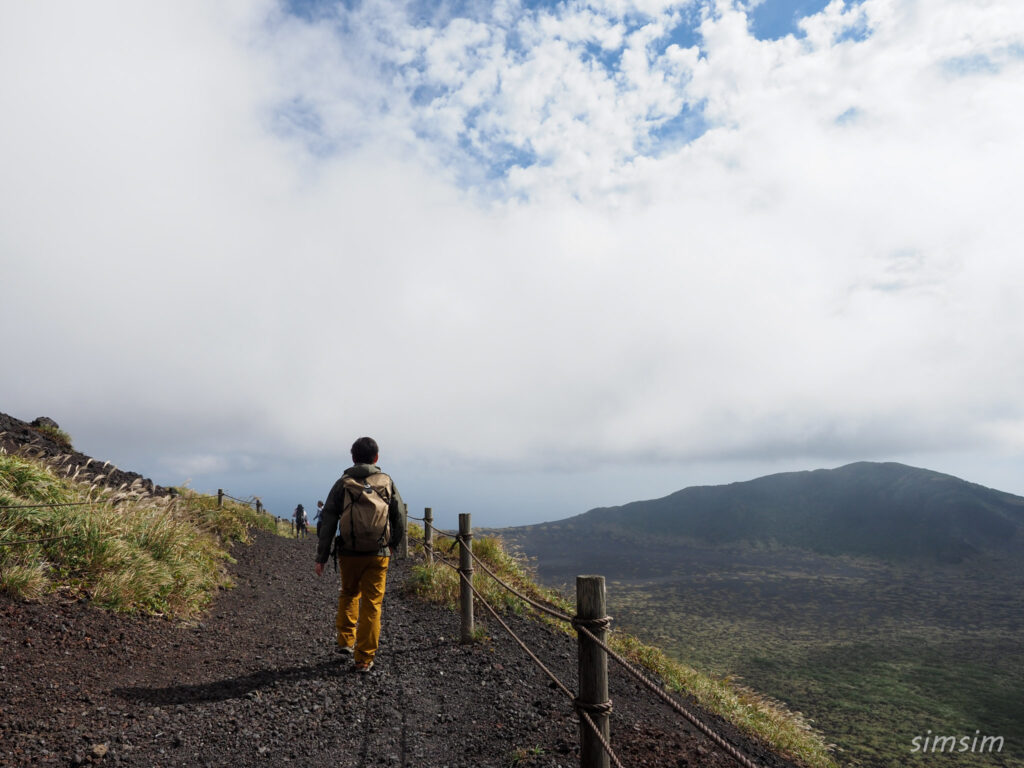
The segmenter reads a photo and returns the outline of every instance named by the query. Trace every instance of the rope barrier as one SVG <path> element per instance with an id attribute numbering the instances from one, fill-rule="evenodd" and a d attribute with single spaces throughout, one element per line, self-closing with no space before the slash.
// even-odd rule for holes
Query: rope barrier
<path id="1" fill-rule="evenodd" d="M 545 605 L 527 596 L 504 581 L 499 577 L 470 549 L 470 554 L 474 561 L 481 566 L 488 575 L 507 590 L 511 592 L 515 595 L 535 608 L 557 619 L 571 623 L 574 618 L 551 606 Z M 461 538 L 457 535 L 451 537 L 458 541 Z"/>
<path id="2" fill-rule="evenodd" d="M 593 732 L 605 751 L 618 768 L 624 768 L 622 764 L 613 751 L 610 745 L 591 718 L 588 714 L 580 710 L 577 710 L 583 720 Z"/>
<path id="3" fill-rule="evenodd" d="M 424 522 L 436 533 L 445 537 L 457 540 L 459 539 L 459 535 L 442 530 L 437 528 L 431 523 L 426 523 L 426 520 L 423 518 L 413 518 Z"/>
<path id="4" fill-rule="evenodd" d="M 255 503 L 255 499 L 247 500 L 237 498 L 230 495 L 224 492 L 223 496 L 243 504 L 251 506 Z"/>
<path id="5" fill-rule="evenodd" d="M 609 616 L 586 620 L 554 610 L 534 601 L 521 593 L 496 576 L 478 556 L 470 550 L 471 557 L 500 585 L 534 607 L 559 619 L 567 621 L 579 632 L 585 634 L 626 670 L 632 676 L 693 725 L 745 768 L 761 768 L 748 758 L 635 668 L 592 633 L 590 629 L 607 629 L 613 619 Z M 570 695 L 577 711 L 593 731 L 609 756 L 618 767 L 623 768 L 602 735 L 585 710 L 593 710 L 596 715 L 611 711 L 611 702 L 597 705 L 581 705 L 515 634 L 482 597 L 458 566 L 447 561 L 444 557 L 435 554 L 435 559 L 456 570 L 480 601 L 509 633 L 562 690 Z M 450 537 L 458 540 L 463 537 L 455 535 Z"/>
<path id="6" fill-rule="evenodd" d="M 603 735 L 586 710 L 563 682 L 555 675 L 548 668 L 503 620 L 493 607 L 485 600 L 473 585 L 471 579 L 459 569 L 459 576 L 464 580 L 476 597 L 517 643 L 552 681 L 557 687 L 567 695 L 581 719 L 594 733 L 605 751 L 618 768 L 623 768 L 622 764 Z M 612 706 L 607 702 L 608 712 Z"/>
<path id="7" fill-rule="evenodd" d="M 499 584 L 506 589 L 535 608 L 557 619 L 571 623 L 574 618 L 556 609 L 547 606 L 534 600 L 520 592 L 497 576 L 477 555 L 470 550 L 470 553 L 474 561 L 481 566 L 486 573 Z"/>
<path id="8" fill-rule="evenodd" d="M 604 630 L 608 629 L 614 617 L 608 616 L 589 619 L 582 619 L 577 616 L 571 617 L 571 623 L 574 629 L 578 631 L 582 628 Z"/>
<path id="9" fill-rule="evenodd" d="M 451 562 L 446 559 L 442 556 L 435 554 L 435 560 L 443 564 L 448 566 L 454 570 L 459 571 L 460 569 L 458 565 Z"/>
<path id="10" fill-rule="evenodd" d="M 0 509 L 18 509 L 43 508 L 95 505 L 106 503 L 106 500 L 98 501 L 80 502 L 54 503 L 36 504 L 6 505 L 0 506 Z"/>
<path id="11" fill-rule="evenodd" d="M 4 542 L 0 542 L 0 547 L 4 547 L 24 544 L 48 542 L 49 541 L 54 541 L 67 539 L 73 537 L 70 535 L 62 535 L 64 536 L 50 537 L 37 539 L 17 540 Z"/>
<path id="12" fill-rule="evenodd" d="M 759 766 L 737 750 L 734 746 L 726 741 L 674 699 L 589 631 L 581 621 L 577 629 L 585 634 L 626 670 L 629 674 L 654 693 L 674 710 L 685 718 L 715 743 L 746 768 L 759 768 Z"/>

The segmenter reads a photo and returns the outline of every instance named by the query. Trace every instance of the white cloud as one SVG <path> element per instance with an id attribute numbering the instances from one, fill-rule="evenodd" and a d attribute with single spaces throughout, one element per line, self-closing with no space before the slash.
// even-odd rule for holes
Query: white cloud
<path id="1" fill-rule="evenodd" d="M 1024 157 L 1024 16 L 1004 3 L 933 2 L 927 14 L 900 0 L 868 0 L 856 6 L 836 2 L 801 25 L 805 36 L 756 41 L 742 12 L 723 2 L 707 11 L 700 50 L 671 47 L 667 36 L 686 3 L 590 3 L 526 13 L 509 3 L 485 17 L 424 25 L 385 1 L 300 22 L 271 5 L 67 6 L 10 6 L 0 13 L 0 95 L 9 117 L 0 124 L 0 243 L 6 359 L 20 361 L 0 378 L 0 409 L 29 418 L 49 410 L 66 428 L 145 447 L 170 471 L 236 465 L 231 456 L 311 457 L 337 451 L 357 434 L 372 433 L 410 463 L 463 457 L 490 466 L 582 465 L 642 458 L 660 461 L 890 458 L 909 454 L 1019 451 L 1024 357 L 1019 200 Z M 708 131 L 695 140 L 659 140 L 658 126 L 686 106 L 703 114 Z"/>

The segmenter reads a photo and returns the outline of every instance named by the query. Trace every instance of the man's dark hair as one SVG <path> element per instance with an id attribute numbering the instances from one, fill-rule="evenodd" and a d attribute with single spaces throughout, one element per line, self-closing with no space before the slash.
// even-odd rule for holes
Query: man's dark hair
<path id="1" fill-rule="evenodd" d="M 374 439 L 369 437 L 359 437 L 353 444 L 351 448 L 352 461 L 357 464 L 362 463 L 366 464 L 373 463 L 377 458 L 379 453 L 379 449 L 378 445 Z"/>

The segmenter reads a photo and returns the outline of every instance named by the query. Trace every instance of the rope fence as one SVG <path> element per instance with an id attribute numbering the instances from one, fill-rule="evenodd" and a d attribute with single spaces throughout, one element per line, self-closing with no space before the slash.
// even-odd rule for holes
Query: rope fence
<path id="1" fill-rule="evenodd" d="M 748 768 L 758 768 L 758 766 L 741 753 L 732 745 L 701 721 L 667 693 L 625 660 L 617 653 L 596 637 L 584 626 L 578 626 L 576 630 L 584 633 L 618 663 L 629 674 L 675 711 L 686 719 L 742 765 Z"/>
<path id="2" fill-rule="evenodd" d="M 21 509 L 38 509 L 64 507 L 85 506 L 99 505 L 107 502 L 103 500 L 96 500 L 85 502 L 49 503 L 33 504 L 4 505 L 0 506 L 0 510 Z M 42 538 L 13 540 L 0 542 L 0 547 L 10 547 L 27 544 L 42 543 L 64 540 L 72 537 L 72 535 L 61 535 L 63 536 L 46 537 Z"/>
<path id="3" fill-rule="evenodd" d="M 458 573 L 463 590 L 460 600 L 464 625 L 462 633 L 464 642 L 473 635 L 471 602 L 475 597 L 559 690 L 568 696 L 586 732 L 581 729 L 581 767 L 598 768 L 608 765 L 608 759 L 618 768 L 623 768 L 608 739 L 608 717 L 612 710 L 612 704 L 607 695 L 607 658 L 611 657 L 631 677 L 675 712 L 686 720 L 744 768 L 761 768 L 758 764 L 750 759 L 610 647 L 600 636 L 609 628 L 611 617 L 604 614 L 604 578 L 598 577 L 577 577 L 577 616 L 571 616 L 555 607 L 532 598 L 498 576 L 472 549 L 469 515 L 460 515 L 460 534 L 453 534 L 439 530 L 432 525 L 432 511 L 428 508 L 423 518 L 409 517 L 424 522 L 424 547 L 428 562 L 437 561 Z M 512 629 L 472 583 L 473 563 L 477 565 L 497 584 L 539 612 L 568 623 L 576 630 L 580 646 L 580 696 L 574 696 L 571 691 L 541 660 Z M 455 564 L 433 549 L 431 542 L 434 533 L 454 539 L 460 546 L 460 564 Z M 592 616 L 583 617 L 583 599 L 581 591 L 585 586 L 588 592 L 598 589 L 600 598 L 588 605 L 587 614 L 600 607 Z M 600 747 L 600 755 L 595 755 L 595 746 L 588 747 L 588 736 L 594 740 L 589 743 Z M 584 687 L 588 687 L 588 696 L 582 693 Z"/>
<path id="4" fill-rule="evenodd" d="M 0 509 L 20 509 L 47 508 L 96 505 L 106 503 L 106 500 L 94 500 L 96 501 L 80 502 L 48 503 L 34 504 L 0 505 Z"/>
<path id="5" fill-rule="evenodd" d="M 0 547 L 12 546 L 25 544 L 40 543 L 63 540 L 73 537 L 70 535 L 59 536 L 33 539 L 26 539 L 0 542 Z"/>
<path id="6" fill-rule="evenodd" d="M 258 512 L 264 511 L 261 500 L 258 496 L 254 496 L 249 499 L 241 499 L 228 494 L 222 489 L 218 489 L 217 495 L 218 503 L 218 508 L 223 506 L 223 499 L 227 498 L 242 504 L 252 507 Z"/>
<path id="7" fill-rule="evenodd" d="M 499 577 L 470 549 L 470 554 L 474 561 L 498 584 L 536 609 L 557 619 L 571 623 L 573 622 L 574 618 L 551 606 L 543 604 L 525 595 L 504 581 Z"/>
<path id="8" fill-rule="evenodd" d="M 541 660 L 502 618 L 499 614 L 481 594 L 472 583 L 471 574 L 465 574 L 459 566 L 438 555 L 436 560 L 456 571 L 463 582 L 486 609 L 556 687 L 568 697 L 578 715 L 599 742 L 610 760 L 619 768 L 624 768 L 600 729 L 591 717 L 584 704 L 572 692 Z M 484 568 L 493 578 L 518 596 L 522 596 L 498 578 L 474 555 L 474 560 Z M 612 708 L 609 701 L 605 707 L 598 706 L 597 709 L 603 714 L 609 714 Z M 558 617 L 565 616 L 567 620 L 572 621 L 571 617 L 559 613 Z M 530 604 L 539 605 L 524 597 Z M 460 544 L 463 540 L 459 536 Z"/>
<path id="9" fill-rule="evenodd" d="M 481 603 L 534 662 L 552 681 L 559 690 L 566 694 L 580 718 L 588 727 L 601 744 L 607 755 L 618 768 L 623 768 L 622 764 L 615 754 L 610 745 L 579 699 L 540 659 L 508 625 L 472 584 L 470 576 L 459 570 L 460 576 Z M 611 712 L 610 703 L 604 711 L 605 715 Z"/>
<path id="10" fill-rule="evenodd" d="M 253 506 L 257 500 L 255 496 L 249 499 L 243 499 L 230 495 L 225 492 L 220 494 L 223 498 L 227 498 L 232 500 L 243 504 L 249 506 Z"/>

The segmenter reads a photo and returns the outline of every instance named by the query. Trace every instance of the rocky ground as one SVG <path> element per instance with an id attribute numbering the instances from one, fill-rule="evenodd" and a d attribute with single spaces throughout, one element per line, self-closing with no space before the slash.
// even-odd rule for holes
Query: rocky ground
<path id="1" fill-rule="evenodd" d="M 578 766 L 578 724 L 566 699 L 498 625 L 487 625 L 488 641 L 460 646 L 457 613 L 417 601 L 403 591 L 410 563 L 394 561 L 388 582 L 381 647 L 375 668 L 368 676 L 351 673 L 351 662 L 333 654 L 333 612 L 338 581 L 332 570 L 318 579 L 313 572 L 314 540 L 295 541 L 259 532 L 251 545 L 237 545 L 231 571 L 236 587 L 222 591 L 202 623 L 186 626 L 157 618 L 141 619 L 110 615 L 81 602 L 18 603 L 0 595 L 0 766 L 63 766 L 101 763 L 120 766 L 327 765 L 354 766 Z M 614 667 L 611 671 L 612 743 L 624 766 L 733 766 L 737 763 Z M 513 616 L 512 626 L 563 681 L 575 690 L 575 640 L 533 621 Z M 765 766 L 790 765 L 718 724 L 717 728 Z"/>

